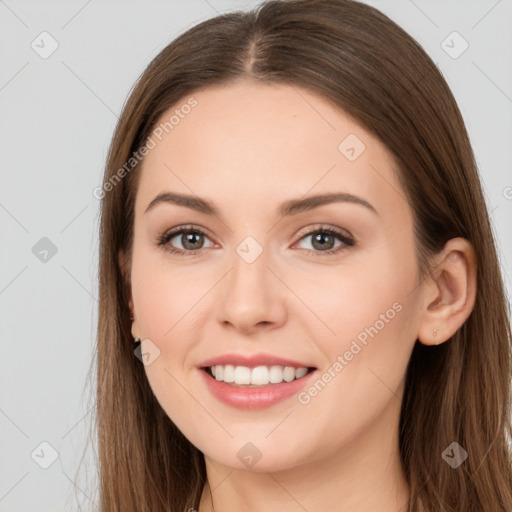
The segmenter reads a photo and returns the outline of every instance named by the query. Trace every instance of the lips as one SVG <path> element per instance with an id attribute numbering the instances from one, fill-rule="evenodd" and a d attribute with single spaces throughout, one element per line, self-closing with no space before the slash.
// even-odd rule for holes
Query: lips
<path id="1" fill-rule="evenodd" d="M 309 362 L 301 362 L 268 354 L 257 354 L 249 356 L 238 354 L 226 354 L 209 359 L 202 362 L 197 366 L 200 368 L 204 368 L 220 365 L 245 366 L 251 368 L 259 366 L 271 366 L 276 365 L 285 367 L 287 366 L 297 368 L 317 368 Z"/>
<path id="2" fill-rule="evenodd" d="M 214 397 L 226 404 L 233 407 L 245 409 L 260 409 L 270 406 L 287 398 L 297 393 L 307 385 L 311 380 L 316 368 L 309 363 L 296 361 L 267 354 L 258 354 L 250 356 L 246 356 L 235 354 L 227 354 L 203 361 L 198 367 L 204 383 Z M 282 378 L 277 378 L 280 374 Z M 228 372 L 231 376 L 227 377 Z M 257 376 L 255 381 L 255 372 Z"/>

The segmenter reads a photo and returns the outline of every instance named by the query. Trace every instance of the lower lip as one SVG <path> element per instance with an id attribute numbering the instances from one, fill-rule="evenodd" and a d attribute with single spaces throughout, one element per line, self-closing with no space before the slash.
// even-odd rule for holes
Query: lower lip
<path id="1" fill-rule="evenodd" d="M 262 409 L 273 405 L 297 393 L 307 385 L 316 371 L 312 371 L 302 378 L 289 382 L 283 382 L 279 384 L 271 384 L 267 386 L 258 388 L 238 387 L 233 386 L 222 381 L 218 381 L 210 376 L 204 369 L 199 369 L 210 392 L 220 401 L 230 406 L 242 409 Z"/>

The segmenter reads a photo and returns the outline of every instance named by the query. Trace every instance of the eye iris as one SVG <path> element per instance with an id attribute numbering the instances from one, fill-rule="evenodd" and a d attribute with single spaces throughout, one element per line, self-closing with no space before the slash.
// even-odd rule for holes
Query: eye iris
<path id="1" fill-rule="evenodd" d="M 197 238 L 201 239 L 202 235 L 198 233 L 192 232 L 188 232 L 190 233 L 184 233 L 182 236 L 182 242 L 183 246 L 185 249 L 194 250 L 200 249 L 202 244 L 200 242 L 199 246 L 194 245 L 194 239 L 197 239 Z M 192 244 L 192 247 L 188 246 L 189 242 Z M 196 244 L 198 243 L 197 240 L 196 240 Z"/>
<path id="2" fill-rule="evenodd" d="M 313 246 L 317 249 L 330 249 L 334 246 L 332 244 L 334 241 L 334 237 L 331 235 L 324 233 L 317 233 L 313 238 Z M 325 238 L 330 238 L 330 240 L 331 244 L 325 242 L 325 240 Z M 321 244 L 318 246 L 316 246 L 316 242 L 317 243 Z M 324 240 L 322 243 L 320 240 Z M 329 245 L 329 247 L 326 246 Z"/>
<path id="3" fill-rule="evenodd" d="M 190 230 L 186 231 L 182 230 L 180 233 L 176 233 L 174 236 L 170 235 L 161 243 L 165 243 L 171 239 L 179 236 L 184 250 L 193 252 L 202 248 L 204 241 L 204 234 L 199 231 Z M 335 243 L 335 239 L 340 235 L 335 235 L 329 231 L 322 230 L 315 233 L 316 234 L 310 233 L 309 236 L 313 238 L 312 245 L 313 243 L 314 248 L 320 252 L 324 252 L 333 248 Z"/>

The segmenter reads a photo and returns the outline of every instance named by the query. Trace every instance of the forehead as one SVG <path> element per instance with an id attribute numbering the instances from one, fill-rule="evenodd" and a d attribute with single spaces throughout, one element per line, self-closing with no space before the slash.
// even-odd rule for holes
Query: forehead
<path id="1" fill-rule="evenodd" d="M 137 197 L 138 209 L 144 208 L 157 193 L 168 190 L 210 198 L 217 204 L 234 204 L 246 208 L 253 208 L 270 201 L 281 202 L 285 199 L 323 192 L 346 192 L 361 195 L 374 204 L 390 205 L 404 199 L 394 171 L 395 163 L 392 156 L 382 143 L 346 113 L 316 93 L 291 85 L 269 85 L 250 82 L 232 84 L 204 89 L 184 98 L 162 115 L 151 137 L 155 144 L 144 159 Z"/>

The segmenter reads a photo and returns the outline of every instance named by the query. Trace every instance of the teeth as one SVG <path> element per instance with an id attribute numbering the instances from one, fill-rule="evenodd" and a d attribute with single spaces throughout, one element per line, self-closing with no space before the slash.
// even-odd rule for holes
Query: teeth
<path id="1" fill-rule="evenodd" d="M 286 382 L 291 382 L 295 377 L 295 369 L 292 367 L 285 367 L 284 371 L 283 372 L 283 377 Z"/>
<path id="2" fill-rule="evenodd" d="M 254 367 L 250 372 L 250 383 L 257 385 L 265 385 L 269 384 L 269 369 L 265 366 Z"/>
<path id="3" fill-rule="evenodd" d="M 229 383 L 231 383 L 235 381 L 235 367 L 232 365 L 225 365 L 224 368 L 224 373 L 223 378 L 224 376 L 224 382 Z"/>
<path id="4" fill-rule="evenodd" d="M 270 367 L 269 376 L 269 382 L 272 383 L 278 383 L 282 382 L 283 378 L 283 367 L 281 366 L 272 366 Z"/>
<path id="5" fill-rule="evenodd" d="M 297 368 L 295 372 L 295 378 L 300 378 L 304 376 L 308 373 L 308 369 L 306 368 Z"/>
<path id="6" fill-rule="evenodd" d="M 234 373 L 234 383 L 239 384 L 251 384 L 251 369 L 247 367 L 241 366 L 236 366 Z M 217 371 L 220 369 L 218 368 L 223 366 L 220 365 L 217 366 Z"/>
<path id="7" fill-rule="evenodd" d="M 296 368 L 287 366 L 285 367 L 277 365 L 269 366 L 260 366 L 252 368 L 243 366 L 225 365 L 217 365 L 210 368 L 212 374 L 216 380 L 237 385 L 249 385 L 264 386 L 269 384 L 278 384 L 284 381 L 289 382 L 303 377 L 308 373 L 308 369 L 305 367 Z"/>

